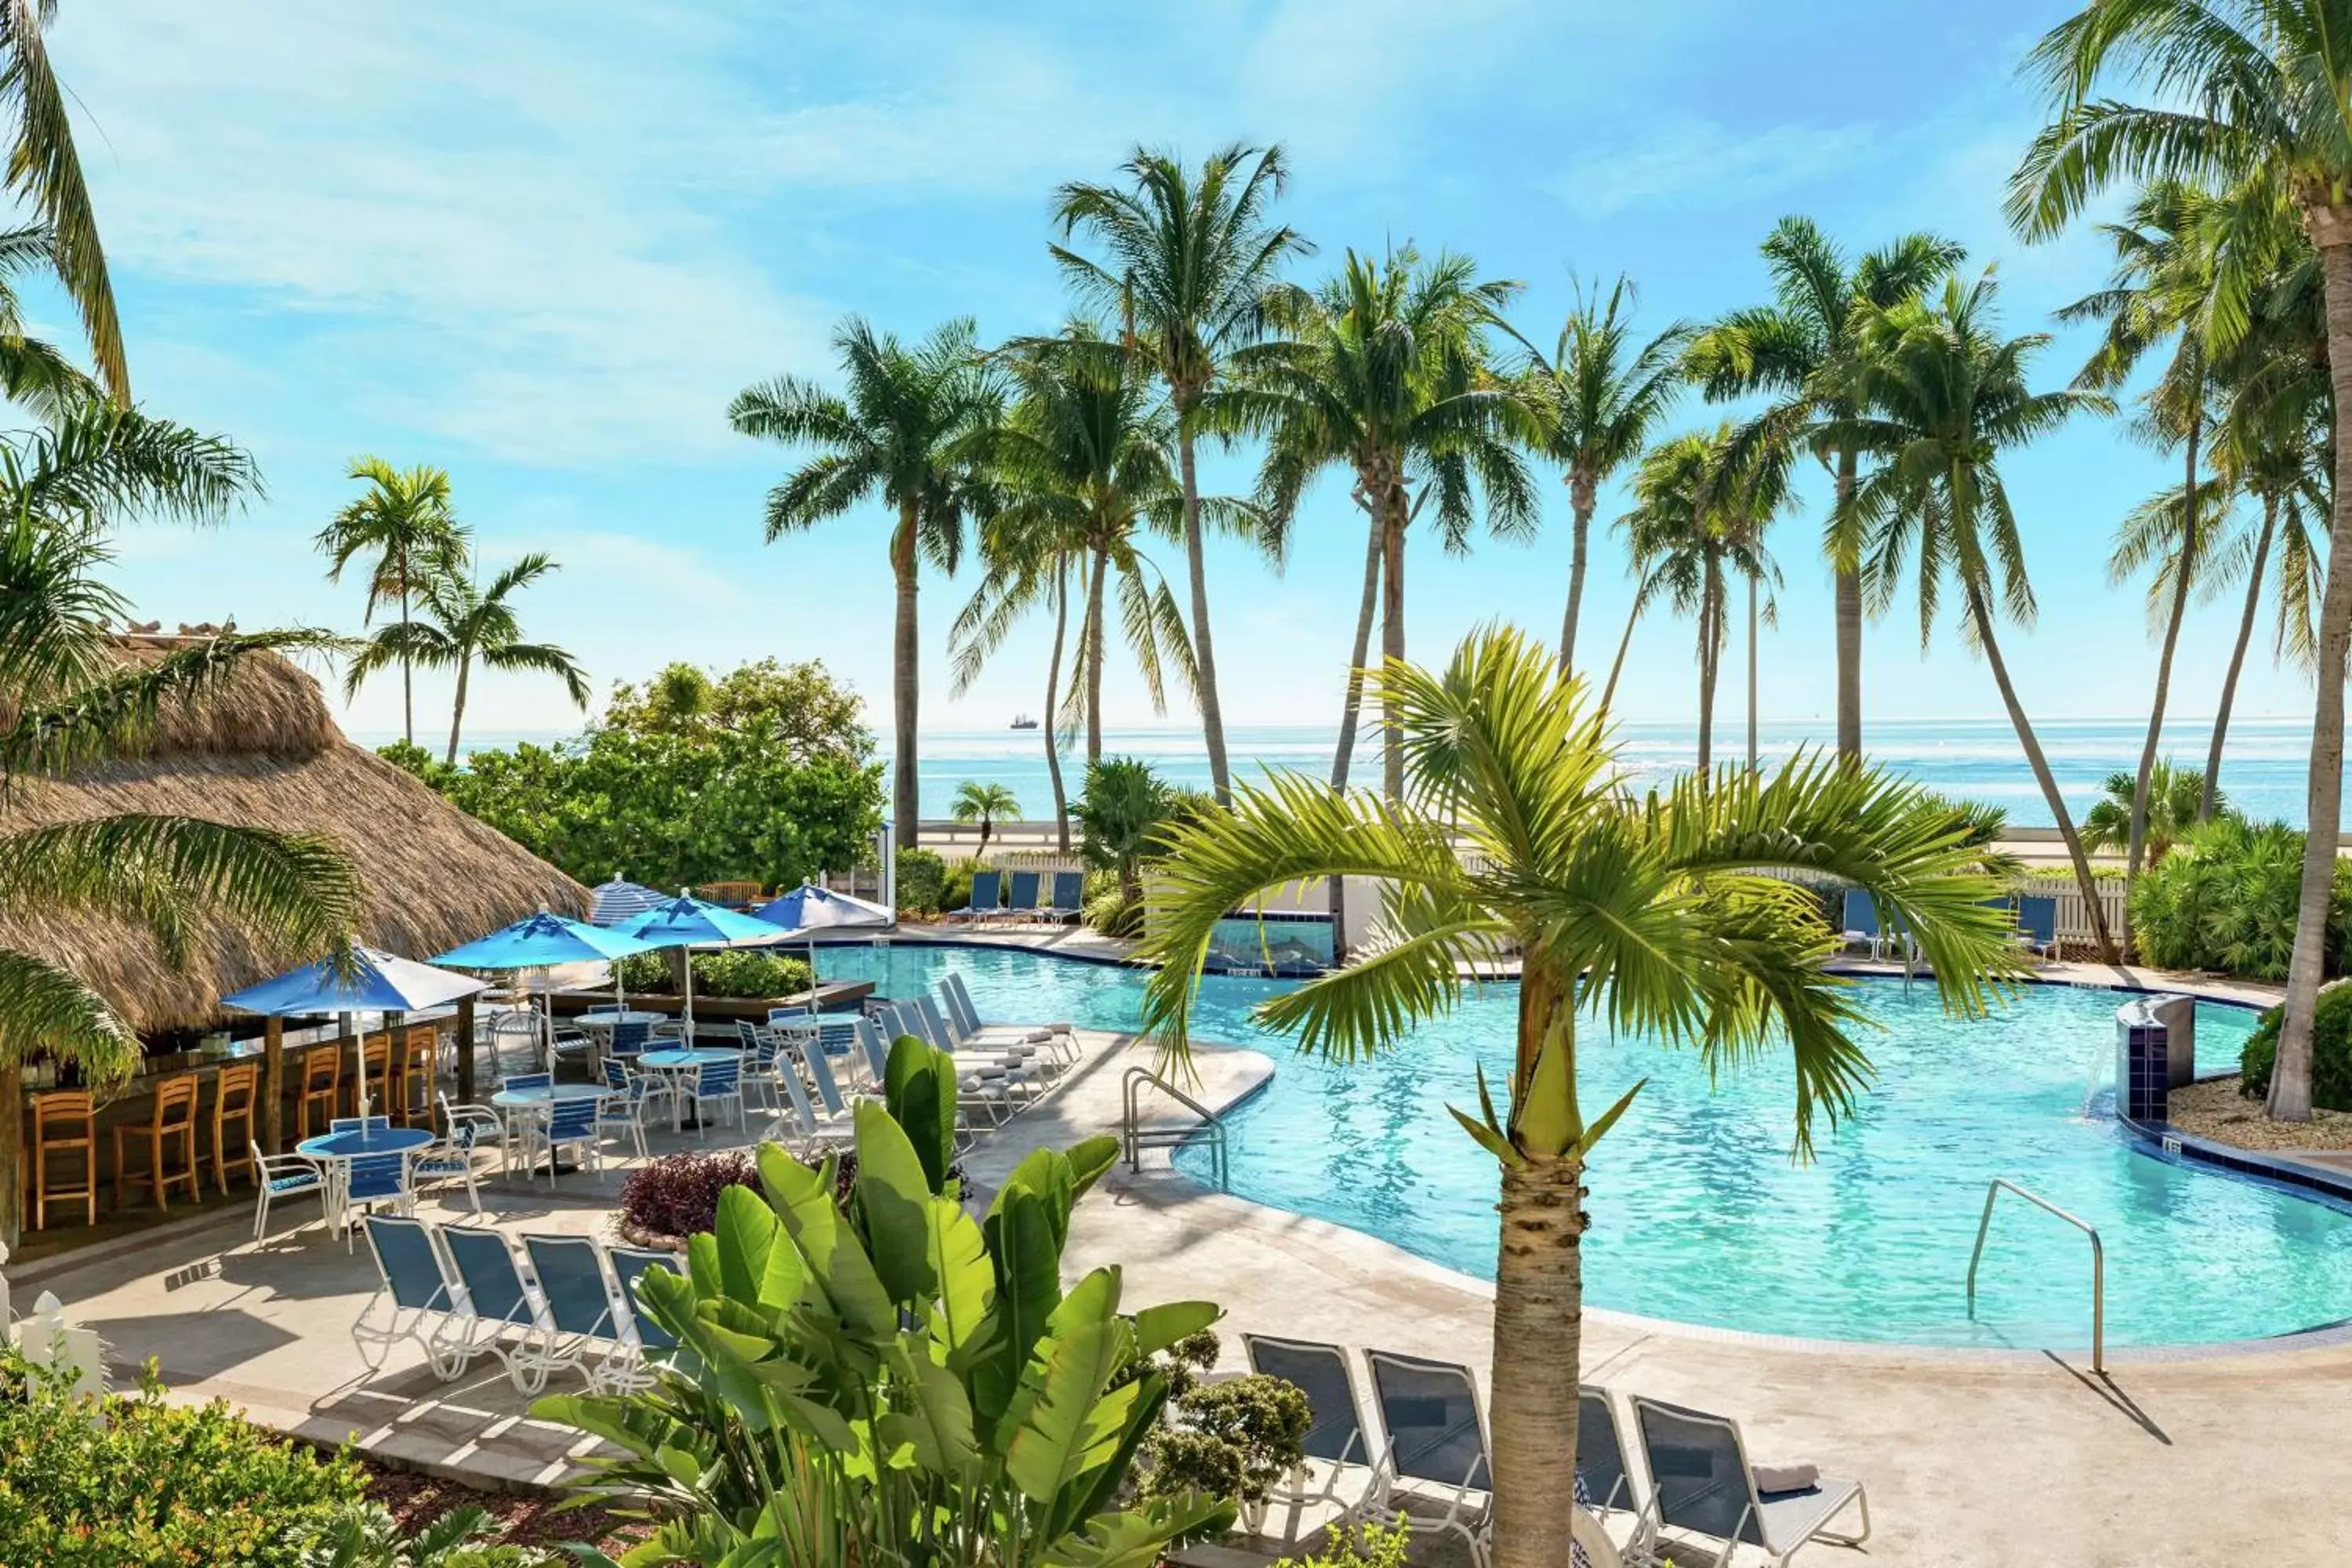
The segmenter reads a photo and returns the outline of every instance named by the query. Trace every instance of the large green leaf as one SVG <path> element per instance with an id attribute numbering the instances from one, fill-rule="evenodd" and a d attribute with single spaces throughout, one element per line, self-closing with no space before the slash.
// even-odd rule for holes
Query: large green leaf
<path id="1" fill-rule="evenodd" d="M 995 1296 L 995 1277 L 981 1226 L 956 1198 L 943 1195 L 930 1199 L 925 1212 L 928 1247 L 936 1293 L 927 1319 L 931 1335 L 951 1364 L 961 1364 L 967 1347 L 978 1342 Z"/>
<path id="2" fill-rule="evenodd" d="M 810 1283 L 823 1297 L 845 1331 L 877 1347 L 896 1335 L 898 1313 L 857 1237 L 844 1220 L 835 1203 L 834 1187 L 824 1173 L 813 1171 L 778 1145 L 763 1143 L 757 1157 L 762 1182 L 784 1227 L 810 1268 Z"/>
<path id="3" fill-rule="evenodd" d="M 1116 1163 L 1120 1152 L 1119 1140 L 1108 1135 L 1097 1135 L 1072 1146 L 1064 1153 L 1071 1173 L 1071 1201 L 1082 1196 Z"/>
<path id="4" fill-rule="evenodd" d="M 979 1462 L 973 1413 L 961 1383 L 932 1356 L 929 1341 L 921 1334 L 908 1331 L 894 1347 L 889 1357 L 902 1382 L 902 1408 L 880 1418 L 878 1436 L 887 1441 L 910 1444 L 917 1463 L 936 1476 L 955 1476 Z"/>
<path id="5" fill-rule="evenodd" d="M 1071 1484 L 1110 1459 L 1118 1448 L 1127 1416 L 1141 1393 L 1134 1383 L 1106 1392 L 1111 1376 L 1131 1361 L 1131 1331 L 1115 1317 L 1058 1326 L 1040 1347 L 1041 1356 L 1024 1375 L 1020 1423 L 1006 1447 L 1006 1472 L 1032 1502 L 1052 1506 Z"/>
<path id="6" fill-rule="evenodd" d="M 713 1227 L 720 1289 L 730 1300 L 745 1303 L 760 1302 L 768 1278 L 771 1252 L 784 1243 L 775 1211 L 756 1193 L 740 1184 L 725 1187 L 719 1194 Z"/>
<path id="7" fill-rule="evenodd" d="M 1001 1419 L 1029 1357 L 1063 1298 L 1060 1282 L 1060 1235 L 1050 1214 L 1050 1204 L 1029 1186 L 1008 1184 L 1001 1191 L 982 1227 L 995 1278 L 995 1302 L 990 1317 L 988 1358 L 973 1370 L 974 1398 L 984 1415 Z"/>
<path id="8" fill-rule="evenodd" d="M 1137 1356 L 1147 1357 L 1154 1355 L 1183 1338 L 1212 1326 L 1222 1315 L 1222 1310 L 1213 1303 L 1200 1300 L 1160 1304 L 1140 1310 L 1133 1317 Z"/>
<path id="9" fill-rule="evenodd" d="M 904 1129 L 920 1160 L 930 1192 L 942 1193 L 954 1158 L 957 1121 L 957 1079 L 952 1058 L 912 1036 L 900 1036 L 893 1042 L 885 1070 L 885 1102 L 891 1117 Z"/>
<path id="10" fill-rule="evenodd" d="M 1176 1496 L 1152 1499 L 1133 1510 L 1094 1517 L 1083 1534 L 1068 1535 L 1047 1543 L 1041 1562 L 1055 1568 L 1153 1568 L 1171 1548 L 1215 1536 L 1232 1528 L 1236 1511 L 1232 1502 L 1187 1491 Z"/>
<path id="11" fill-rule="evenodd" d="M 1059 1152 L 1040 1147 L 1023 1158 L 1005 1180 L 990 1209 L 992 1216 L 1016 1197 L 1025 1196 L 1038 1202 L 1049 1226 L 1056 1256 L 1066 1239 L 1068 1216 L 1077 1194 L 1074 1168 L 1068 1157 Z"/>
<path id="12" fill-rule="evenodd" d="M 883 1107 L 869 1100 L 858 1102 L 855 1112 L 857 1163 L 855 1201 L 877 1273 L 893 1302 L 903 1303 L 928 1301 L 938 1289 L 930 1254 L 930 1229 L 927 1214 L 933 1193 L 916 1149 L 899 1125 Z"/>

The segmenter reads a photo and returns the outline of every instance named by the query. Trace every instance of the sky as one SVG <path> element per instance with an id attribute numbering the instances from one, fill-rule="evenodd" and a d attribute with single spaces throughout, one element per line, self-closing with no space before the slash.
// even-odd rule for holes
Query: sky
<path id="1" fill-rule="evenodd" d="M 1973 6 L 1559 0 L 1241 0 L 981 7 L 698 1 L 343 6 L 118 0 L 65 8 L 53 35 L 121 306 L 137 399 L 152 411 L 235 437 L 257 458 L 268 494 L 217 531 L 140 526 L 122 537 L 119 580 L 146 618 L 359 628 L 360 590 L 326 584 L 310 537 L 356 489 L 343 471 L 357 454 L 445 467 L 486 567 L 544 549 L 562 568 L 521 601 L 527 632 L 570 648 L 601 691 L 671 662 L 824 658 L 888 732 L 890 584 L 879 502 L 772 546 L 761 542 L 761 499 L 794 455 L 732 434 L 723 411 L 740 388 L 781 373 L 832 381 L 831 331 L 852 311 L 908 337 L 969 314 L 984 342 L 1055 328 L 1069 307 L 1045 248 L 1055 185 L 1106 178 L 1138 143 L 1199 155 L 1227 142 L 1283 144 L 1294 179 L 1277 211 L 1319 246 L 1295 271 L 1311 283 L 1351 248 L 1452 248 L 1526 286 L 1513 320 L 1548 345 L 1580 278 L 1633 277 L 1650 329 L 1760 301 L 1768 285 L 1756 246 L 1780 216 L 1806 213 L 1855 250 L 1925 226 L 1998 268 L 2009 331 L 2057 331 L 2038 378 L 2062 384 L 2088 347 L 2049 313 L 2103 281 L 2107 255 L 2094 232 L 2024 247 L 2000 223 L 2002 185 L 2041 113 L 2014 67 L 2065 0 L 1986 0 Z M 2140 586 L 2109 587 L 2104 560 L 2116 520 L 2174 473 L 2114 421 L 2088 421 L 2007 461 L 2043 615 L 2003 641 L 2028 710 L 2049 719 L 2144 713 L 2156 664 Z M 1361 518 L 1335 478 L 1308 496 L 1280 576 L 1235 544 L 1212 544 L 1208 564 L 1225 711 L 1234 724 L 1335 722 L 1363 563 Z M 1499 617 L 1557 638 L 1569 556 L 1566 489 L 1546 473 L 1544 531 L 1530 544 L 1481 539 L 1461 558 L 1417 538 L 1408 568 L 1409 653 L 1435 659 L 1475 623 Z M 1832 726 L 1832 644 L 1817 485 L 1771 540 L 1787 581 L 1759 661 L 1764 718 Z M 972 580 L 923 582 L 924 730 L 993 730 L 1041 706 L 1049 623 L 1024 626 L 965 698 L 950 700 L 947 628 Z M 1999 715 L 1991 677 L 1947 624 L 1923 654 L 1916 616 L 1898 609 L 1866 641 L 1866 712 L 1928 718 Z M 1629 718 L 1689 721 L 1697 707 L 1690 625 L 1657 616 L 1637 631 L 1622 692 Z M 468 733 L 547 733 L 581 722 L 552 681 L 478 677 Z M 2199 605 L 2183 637 L 2173 711 L 2210 714 L 2236 615 L 2225 602 Z M 1630 603 L 1614 486 L 1601 497 L 1584 635 L 1604 658 Z M 2238 711 L 2285 715 L 2305 709 L 2304 681 L 2252 660 Z M 1160 717 L 1116 654 L 1105 697 L 1113 725 L 1189 722 L 1185 707 Z M 397 680 L 383 679 L 349 705 L 346 728 L 379 739 L 400 727 Z M 446 733 L 449 682 L 420 677 L 419 738 Z M 1205 461 L 1207 489 L 1244 490 L 1255 461 L 1245 450 Z M 1723 416 L 1693 399 L 1666 422 L 1669 434 Z M 1732 661 L 1717 720 L 1737 723 L 1742 672 Z M 63 334 L 63 306 L 35 292 L 36 318 Z"/>

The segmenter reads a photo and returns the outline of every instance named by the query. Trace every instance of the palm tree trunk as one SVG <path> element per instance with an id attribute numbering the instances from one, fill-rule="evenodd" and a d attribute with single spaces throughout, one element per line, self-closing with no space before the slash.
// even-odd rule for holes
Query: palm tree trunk
<path id="1" fill-rule="evenodd" d="M 1383 663 L 1405 658 L 1404 594 L 1403 578 L 1407 516 L 1401 486 L 1391 486 L 1386 501 L 1387 522 L 1383 531 L 1383 608 L 1381 638 Z M 1383 759 L 1382 767 L 1383 792 L 1391 801 L 1402 800 L 1403 793 L 1403 762 L 1401 726 L 1396 717 L 1384 703 L 1382 721 Z"/>
<path id="2" fill-rule="evenodd" d="M 2284 998 L 2284 1012 L 2267 1107 L 2272 1118 L 2300 1122 L 2311 1119 L 2311 1036 L 2314 1013 L 2325 967 L 2327 913 L 2337 864 L 2340 830 L 2347 642 L 2352 642 L 2352 206 L 2306 208 L 2304 217 L 2321 258 L 2331 384 L 2335 395 L 2335 482 L 2332 488 L 2330 536 L 2315 652 L 2316 699 L 2307 781 L 2307 824 L 2295 937 Z"/>
<path id="3" fill-rule="evenodd" d="M 1634 600 L 1629 613 L 1600 703 L 1600 711 L 1605 715 L 1612 708 L 1614 695 L 1630 649 L 1630 643 L 1644 605 L 1643 584 L 1637 582 Z"/>
<path id="4" fill-rule="evenodd" d="M 1696 772 L 1703 784 L 1712 770 L 1712 716 L 1716 682 L 1716 657 L 1717 648 L 1717 616 L 1718 584 L 1710 567 L 1708 578 L 1703 588 L 1698 617 L 1698 673 L 1700 695 Z"/>
<path id="5" fill-rule="evenodd" d="M 415 745 L 413 680 L 413 668 L 411 657 L 404 651 L 401 661 L 402 667 L 404 702 L 404 733 L 405 744 Z M 410 596 L 405 579 L 405 565 L 403 562 L 404 584 L 401 595 L 402 616 L 404 624 L 411 618 Z"/>
<path id="6" fill-rule="evenodd" d="M 2263 520 L 2251 569 L 2242 621 L 2221 693 L 2200 795 L 2198 821 L 2211 820 L 2220 796 L 2219 786 L 2225 739 L 2233 704 L 2234 693 L 2254 628 L 2267 563 L 2267 557 L 2275 530 L 2277 501 L 2275 496 L 2263 497 Z"/>
<path id="7" fill-rule="evenodd" d="M 1580 602 L 1587 574 L 1589 528 L 1596 500 L 1594 482 L 1588 478 L 1571 475 L 1570 479 L 1573 519 L 1570 569 L 1559 661 L 1562 677 L 1571 673 L 1580 611 Z"/>
<path id="8" fill-rule="evenodd" d="M 1071 847 L 1066 791 L 1058 757 L 1060 727 L 1055 704 L 1066 636 L 1069 563 L 1066 558 L 1056 568 L 1055 590 L 1055 623 L 1045 690 L 1043 732 L 1049 777 L 1054 797 L 1058 849 L 1066 855 Z"/>
<path id="9" fill-rule="evenodd" d="M 1213 795 L 1220 805 L 1230 805 L 1231 794 L 1225 738 L 1213 650 L 1195 462 L 1194 435 L 1188 424 L 1179 423 L 1179 450 L 1197 690 L 1212 774 Z"/>
<path id="10" fill-rule="evenodd" d="M 1368 508 L 1370 517 L 1363 589 L 1344 696 L 1339 733 L 1335 752 L 1331 786 L 1336 792 L 1346 788 L 1360 710 L 1364 679 L 1363 671 L 1369 657 L 1370 638 L 1380 591 L 1384 525 L 1383 507 L 1377 505 Z"/>
<path id="11" fill-rule="evenodd" d="M 1108 563 L 1108 552 L 1097 549 L 1094 553 L 1087 617 L 1083 630 L 1082 658 L 1085 665 L 1085 701 L 1087 712 L 1087 759 L 1090 769 L 1101 760 L 1102 742 L 1101 689 L 1104 660 L 1103 600 Z"/>
<path id="12" fill-rule="evenodd" d="M 19 1243 L 24 1203 L 23 1134 L 26 1109 L 23 1093 L 21 1064 L 11 1058 L 0 1061 L 0 1244 L 13 1252 Z"/>
<path id="13" fill-rule="evenodd" d="M 1966 587 L 1968 607 L 2009 716 L 2069 854 L 2102 963 L 2115 963 L 2118 957 L 2081 838 L 2011 682 L 1994 634 L 1992 612 L 1979 584 L 1971 581 Z"/>
<path id="14" fill-rule="evenodd" d="M 1759 586 L 1757 577 L 1751 573 L 1748 581 L 1747 631 L 1747 766 L 1751 774 L 1759 771 Z"/>
<path id="15" fill-rule="evenodd" d="M 917 502 L 902 502 L 898 525 L 890 543 L 896 593 L 893 653 L 894 713 L 894 832 L 899 850 L 917 847 L 919 840 L 919 792 L 917 747 L 919 680 L 919 648 L 918 610 Z"/>
<path id="16" fill-rule="evenodd" d="M 1833 589 L 1835 637 L 1837 752 L 1842 763 L 1858 767 L 1862 760 L 1861 680 L 1862 634 L 1864 618 L 1859 563 L 1840 560 L 1833 563 Z M 1842 515 L 1858 482 L 1858 456 L 1853 449 L 1841 451 L 1835 483 L 1835 505 Z"/>
<path id="17" fill-rule="evenodd" d="M 2135 883 L 2142 866 L 2146 845 L 2151 778 L 2158 749 L 2174 658 L 2198 560 L 2197 514 L 2199 447 L 2201 432 L 2201 415 L 2193 412 L 2187 436 L 2187 486 L 2184 495 L 2184 521 L 2172 598 L 2161 648 L 2149 723 L 2137 773 L 2128 832 L 2126 889 Z"/>
<path id="18" fill-rule="evenodd" d="M 446 763 L 452 767 L 457 763 L 462 721 L 468 693 L 472 648 L 459 646 L 452 721 Z"/>

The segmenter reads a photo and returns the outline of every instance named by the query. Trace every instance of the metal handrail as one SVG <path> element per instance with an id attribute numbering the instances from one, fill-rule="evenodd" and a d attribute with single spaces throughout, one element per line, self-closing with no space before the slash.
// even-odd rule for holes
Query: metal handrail
<path id="1" fill-rule="evenodd" d="M 2093 1371 L 2104 1374 L 2104 1247 L 2096 1227 L 2008 1179 L 1996 1177 L 1990 1181 L 1967 1277 L 1967 1293 L 1969 1316 L 1974 1317 L 1977 1276 L 1997 1197 L 2003 1189 L 2047 1212 L 2082 1231 L 2090 1240 L 2093 1268 L 2092 1316 Z"/>
<path id="2" fill-rule="evenodd" d="M 1122 1082 L 1122 1136 L 1125 1156 L 1131 1171 L 1139 1171 L 1139 1154 L 1144 1144 L 1139 1126 L 1138 1089 L 1146 1083 L 1157 1089 L 1199 1117 L 1210 1138 L 1217 1183 L 1221 1190 L 1228 1186 L 1225 1130 L 1219 1115 L 1166 1079 L 1144 1068 L 1131 1067 L 1125 1072 Z M 1196 1134 L 1187 1131 L 1186 1140 Z M 1152 1146 L 1161 1146 L 1156 1140 Z"/>

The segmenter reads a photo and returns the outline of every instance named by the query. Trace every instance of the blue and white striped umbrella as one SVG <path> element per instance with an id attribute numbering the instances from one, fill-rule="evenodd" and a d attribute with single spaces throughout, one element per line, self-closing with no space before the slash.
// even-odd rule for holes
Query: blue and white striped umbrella
<path id="1" fill-rule="evenodd" d="M 591 922 L 602 926 L 617 926 L 668 901 L 668 896 L 652 889 L 617 878 L 592 889 Z"/>
<path id="2" fill-rule="evenodd" d="M 754 911 L 757 919 L 774 924 L 797 936 L 818 931 L 840 928 L 884 928 L 895 924 L 895 915 L 885 906 L 811 884 L 802 886 L 783 894 Z"/>

